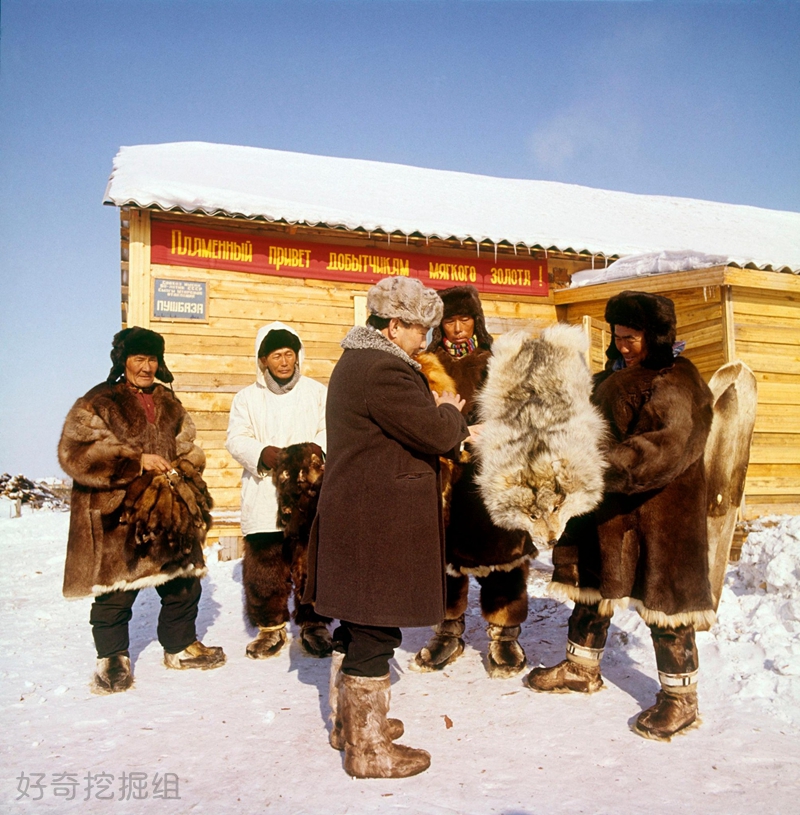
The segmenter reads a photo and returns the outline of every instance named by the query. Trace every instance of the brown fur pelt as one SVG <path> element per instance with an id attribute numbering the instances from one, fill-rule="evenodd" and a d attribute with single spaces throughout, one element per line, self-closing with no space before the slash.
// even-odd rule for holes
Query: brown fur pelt
<path id="1" fill-rule="evenodd" d="M 495 342 L 486 382 L 478 397 L 479 411 L 485 423 L 479 447 L 479 469 L 477 480 L 487 509 L 496 525 L 509 530 L 520 529 L 528 531 L 535 545 L 552 545 L 561 534 L 569 517 L 590 511 L 602 499 L 604 462 L 602 447 L 607 428 L 598 411 L 591 403 L 592 379 L 583 357 L 586 349 L 586 337 L 579 328 L 557 323 L 544 330 L 537 340 L 522 332 L 506 333 Z"/>
<path id="2" fill-rule="evenodd" d="M 448 393 L 455 395 L 458 393 L 455 380 L 448 374 L 438 356 L 434 353 L 425 352 L 414 357 L 421 367 L 421 371 L 426 378 L 431 390 L 439 394 Z M 440 457 L 440 472 L 443 519 L 445 527 L 449 524 L 450 509 L 453 484 L 458 477 L 458 465 L 450 459 Z"/>
<path id="3" fill-rule="evenodd" d="M 301 443 L 288 446 L 280 451 L 272 476 L 277 493 L 278 505 L 277 525 L 283 530 L 285 538 L 298 539 L 307 544 L 311 524 L 315 515 L 324 472 L 324 465 L 320 457 L 314 452 L 310 443 Z"/>

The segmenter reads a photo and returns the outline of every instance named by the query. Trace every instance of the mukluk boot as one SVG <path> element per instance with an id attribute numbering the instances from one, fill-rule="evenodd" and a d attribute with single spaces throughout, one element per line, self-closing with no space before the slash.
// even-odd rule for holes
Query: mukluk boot
<path id="1" fill-rule="evenodd" d="M 509 678 L 518 674 L 525 668 L 527 661 L 525 653 L 518 641 L 521 630 L 521 626 L 502 626 L 488 623 L 487 630 L 490 640 L 487 656 L 487 672 L 491 678 Z"/>
<path id="2" fill-rule="evenodd" d="M 339 697 L 341 668 L 345 653 L 335 651 L 332 656 L 329 686 L 329 701 L 331 730 L 329 738 L 330 745 L 337 750 L 344 750 L 345 746 L 341 717 L 339 713 Z M 404 732 L 404 725 L 401 720 L 394 718 L 387 718 L 389 737 L 393 741 L 402 736 Z"/>
<path id="3" fill-rule="evenodd" d="M 91 692 L 102 695 L 126 691 L 132 686 L 133 680 L 129 655 L 125 653 L 97 659 L 96 669 L 92 679 Z"/>
<path id="4" fill-rule="evenodd" d="M 602 689 L 603 685 L 600 668 L 604 648 L 596 649 L 578 645 L 568 640 L 567 647 L 567 656 L 565 660 L 549 668 L 542 667 L 533 669 L 525 680 L 525 684 L 532 690 L 539 692 L 552 692 L 561 693 L 572 692 L 593 693 Z"/>
<path id="5" fill-rule="evenodd" d="M 300 643 L 305 652 L 311 656 L 318 658 L 323 658 L 329 656 L 333 650 L 333 645 L 331 635 L 326 625 L 320 622 L 306 622 L 301 624 L 300 629 Z"/>
<path id="6" fill-rule="evenodd" d="M 167 668 L 182 670 L 187 669 L 195 669 L 206 670 L 220 667 L 226 663 L 226 655 L 221 647 L 209 647 L 197 640 L 181 651 L 173 654 L 164 651 L 164 662 Z"/>
<path id="7" fill-rule="evenodd" d="M 256 638 L 247 645 L 246 650 L 246 655 L 253 659 L 262 659 L 271 657 L 277 655 L 287 640 L 286 627 L 286 623 L 284 622 L 279 624 L 270 626 L 259 626 L 259 632 Z"/>
<path id="8" fill-rule="evenodd" d="M 338 701 L 338 711 L 341 718 L 344 741 L 344 768 L 349 775 L 359 778 L 397 778 L 413 776 L 427 769 L 430 765 L 430 756 L 426 751 L 392 743 L 387 716 L 390 697 L 390 674 L 379 677 L 360 677 L 340 673 L 340 685 Z"/>
<path id="9" fill-rule="evenodd" d="M 441 670 L 454 661 L 463 653 L 465 647 L 463 637 L 465 626 L 465 618 L 463 614 L 455 619 L 446 619 L 434 627 L 434 634 L 426 645 L 415 655 L 414 666 L 418 671 L 434 671 Z"/>
<path id="10" fill-rule="evenodd" d="M 633 726 L 634 732 L 644 737 L 668 742 L 673 735 L 688 728 L 698 721 L 697 682 L 699 665 L 693 625 L 670 628 L 651 626 L 661 689 L 657 695 L 656 704 L 639 714 Z"/>

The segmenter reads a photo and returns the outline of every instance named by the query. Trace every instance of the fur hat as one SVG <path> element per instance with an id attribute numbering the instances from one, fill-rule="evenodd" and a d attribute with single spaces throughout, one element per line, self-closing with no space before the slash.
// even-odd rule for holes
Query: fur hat
<path id="1" fill-rule="evenodd" d="M 644 367 L 657 370 L 672 365 L 674 359 L 673 350 L 676 334 L 676 315 L 673 301 L 661 295 L 635 291 L 624 291 L 609 299 L 605 312 L 605 321 L 611 325 L 612 334 L 615 327 L 620 325 L 644 332 L 647 354 L 645 360 L 640 364 Z M 612 337 L 606 356 L 612 361 L 623 358 Z"/>
<path id="2" fill-rule="evenodd" d="M 155 377 L 165 383 L 170 383 L 175 379 L 164 362 L 165 341 L 161 335 L 151 330 L 135 326 L 120 331 L 113 337 L 111 355 L 112 367 L 106 381 L 113 384 L 121 377 L 125 370 L 125 364 L 128 357 L 140 354 L 150 356 L 155 356 L 159 362 Z"/>
<path id="3" fill-rule="evenodd" d="M 299 337 L 292 332 L 284 329 L 273 329 L 267 333 L 262 341 L 258 351 L 258 358 L 267 356 L 274 351 L 283 348 L 289 348 L 299 355 L 301 348 L 301 343 Z"/>
<path id="4" fill-rule="evenodd" d="M 455 316 L 465 315 L 473 318 L 475 322 L 474 332 L 478 340 L 479 347 L 490 350 L 492 346 L 493 340 L 486 328 L 484 315 L 478 291 L 473 285 L 464 285 L 451 287 L 443 290 L 438 293 L 443 303 L 443 311 L 442 320 Z M 440 323 L 433 331 L 431 342 L 427 350 L 432 353 L 441 343 L 444 333 Z"/>
<path id="5" fill-rule="evenodd" d="M 397 318 L 408 324 L 417 324 L 432 328 L 440 323 L 443 309 L 442 302 L 434 290 L 426 287 L 417 278 L 389 277 L 381 280 L 367 292 L 367 308 L 370 313 L 385 319 Z"/>

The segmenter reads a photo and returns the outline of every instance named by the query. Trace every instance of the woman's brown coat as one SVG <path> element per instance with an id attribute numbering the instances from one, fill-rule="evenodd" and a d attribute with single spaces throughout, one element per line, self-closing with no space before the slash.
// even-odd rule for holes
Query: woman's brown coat
<path id="1" fill-rule="evenodd" d="M 327 417 L 328 445 L 324 481 L 309 546 L 309 575 L 305 601 L 314 601 L 319 614 L 358 623 L 379 626 L 423 626 L 441 622 L 445 607 L 445 562 L 437 456 L 453 451 L 469 433 L 464 418 L 452 405 L 437 407 L 424 377 L 396 347 L 372 328 L 353 329 L 343 343 L 345 350 L 333 372 L 328 388 Z"/>
<path id="2" fill-rule="evenodd" d="M 70 524 L 63 590 L 65 597 L 79 597 L 161 584 L 177 576 L 202 576 L 206 572 L 202 548 L 202 533 L 193 532 L 178 549 L 135 544 L 133 525 L 119 523 L 127 488 L 142 473 L 141 458 L 143 453 L 159 454 L 172 463 L 184 458 L 200 471 L 206 462 L 203 451 L 194 444 L 195 432 L 194 423 L 172 391 L 158 384 L 154 388 L 155 423 L 149 423 L 135 391 L 123 382 L 113 384 L 101 383 L 78 400 L 67 415 L 58 448 L 59 464 L 73 480 Z"/>
<path id="3" fill-rule="evenodd" d="M 712 395 L 693 364 L 681 356 L 670 366 L 655 370 L 640 366 L 598 375 L 593 399 L 609 422 L 613 440 L 607 454 L 606 493 L 600 506 L 591 514 L 572 519 L 554 551 L 553 589 L 571 599 L 587 603 L 600 602 L 601 613 L 610 613 L 616 605 L 634 604 L 648 624 L 671 627 L 686 624 L 702 625 L 714 619 L 708 578 L 707 501 L 703 454 L 712 419 Z"/>

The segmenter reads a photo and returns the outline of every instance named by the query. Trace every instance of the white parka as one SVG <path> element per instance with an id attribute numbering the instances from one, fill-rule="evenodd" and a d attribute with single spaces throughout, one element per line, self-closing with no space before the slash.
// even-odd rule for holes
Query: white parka
<path id="1" fill-rule="evenodd" d="M 259 458 L 264 447 L 273 446 L 283 448 L 296 443 L 315 442 L 324 450 L 326 446 L 325 413 L 327 388 L 315 380 L 302 375 L 292 390 L 284 394 L 276 394 L 269 390 L 265 377 L 270 375 L 258 360 L 258 351 L 265 336 L 272 330 L 281 329 L 289 331 L 299 337 L 291 327 L 277 321 L 259 329 L 255 342 L 256 382 L 235 394 L 231 408 L 225 449 L 243 466 L 241 504 L 241 526 L 243 535 L 278 531 L 277 518 L 277 498 L 270 471 L 259 471 Z M 304 353 L 302 345 L 297 359 L 302 371 Z"/>

